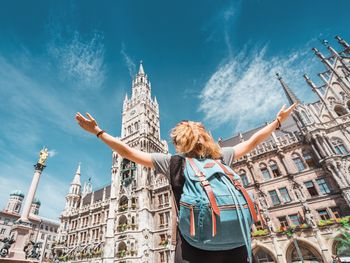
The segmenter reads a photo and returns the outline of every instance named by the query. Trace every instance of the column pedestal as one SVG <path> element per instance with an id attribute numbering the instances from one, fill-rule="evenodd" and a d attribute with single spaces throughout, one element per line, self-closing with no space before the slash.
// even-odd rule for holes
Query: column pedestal
<path id="1" fill-rule="evenodd" d="M 25 255 L 24 248 L 29 241 L 30 236 L 30 232 L 32 228 L 28 225 L 28 226 L 23 224 L 13 225 L 12 231 L 14 234 L 14 239 L 16 240 L 12 247 L 10 248 L 9 255 L 10 258 L 21 260 L 25 260 Z"/>

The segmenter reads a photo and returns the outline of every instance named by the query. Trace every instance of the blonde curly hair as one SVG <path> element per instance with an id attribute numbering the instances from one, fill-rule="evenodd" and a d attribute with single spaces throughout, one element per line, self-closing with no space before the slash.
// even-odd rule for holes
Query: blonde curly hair
<path id="1" fill-rule="evenodd" d="M 171 131 L 170 136 L 175 147 L 176 152 L 184 154 L 188 157 L 195 158 L 202 158 L 221 159 L 222 155 L 220 146 L 216 143 L 209 132 L 207 131 L 202 123 L 198 122 L 184 120 L 178 123 Z"/>

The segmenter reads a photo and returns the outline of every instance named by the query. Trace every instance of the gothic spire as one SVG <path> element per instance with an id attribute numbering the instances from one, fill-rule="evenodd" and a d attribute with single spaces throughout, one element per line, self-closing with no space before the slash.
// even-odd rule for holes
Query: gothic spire
<path id="1" fill-rule="evenodd" d="M 283 89 L 290 104 L 291 105 L 295 103 L 295 102 L 300 103 L 300 101 L 296 95 L 294 93 L 288 86 L 284 81 L 280 75 L 279 73 L 276 73 L 277 78 L 279 81 Z"/>
<path id="2" fill-rule="evenodd" d="M 80 175 L 81 171 L 80 173 L 81 168 L 81 164 L 79 161 L 78 167 L 73 180 L 71 184 L 81 185 L 80 180 Z"/>

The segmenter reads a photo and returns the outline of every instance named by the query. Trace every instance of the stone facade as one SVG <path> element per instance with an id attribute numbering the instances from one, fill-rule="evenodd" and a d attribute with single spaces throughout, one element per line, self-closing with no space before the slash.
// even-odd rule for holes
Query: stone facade
<path id="1" fill-rule="evenodd" d="M 350 46 L 338 36 L 337 41 L 343 46 L 344 50 L 338 53 L 329 45 L 330 57 L 326 58 L 317 50 L 313 49 L 316 55 L 326 67 L 326 71 L 319 75 L 325 84 L 318 88 L 305 74 L 305 79 L 320 100 L 310 103 L 300 103 L 291 116 L 267 139 L 248 154 L 230 164 L 241 177 L 243 183 L 254 198 L 260 212 L 260 221 L 253 226 L 253 251 L 256 262 L 276 262 L 280 263 L 301 262 L 300 255 L 305 262 L 330 262 L 332 254 L 336 253 L 337 242 L 335 238 L 341 236 L 342 226 L 347 224 L 350 213 L 350 129 L 350 92 L 349 63 Z M 66 199 L 66 207 L 61 216 L 60 234 L 56 254 L 73 262 L 173 262 L 173 251 L 170 246 L 171 230 L 171 198 L 169 184 L 164 175 L 156 174 L 152 170 L 124 159 L 114 152 L 112 158 L 111 185 L 92 191 L 89 183 L 82 190 L 80 183 L 80 166 L 75 176 Z M 121 140 L 131 146 L 146 152 L 168 152 L 167 142 L 160 139 L 159 107 L 156 98 L 151 99 L 151 85 L 141 63 L 138 73 L 132 83 L 132 94 L 130 99 L 126 96 L 123 104 Z M 219 141 L 221 146 L 234 146 L 250 138 L 252 134 L 264 126 L 261 126 L 228 139 Z M 279 75 L 277 76 L 291 104 L 299 100 Z M 342 257 L 350 256 L 345 253 Z"/>
<path id="2" fill-rule="evenodd" d="M 253 249 L 257 262 L 300 262 L 299 251 L 305 262 L 331 262 L 331 255 L 337 253 L 337 242 L 335 238 L 341 236 L 342 226 L 348 223 L 348 217 L 350 213 L 349 203 L 350 177 L 350 80 L 350 47 L 343 39 L 337 39 L 344 48 L 342 52 L 338 53 L 331 47 L 326 44 L 330 52 L 330 57 L 326 58 L 316 49 L 312 50 L 326 67 L 326 72 L 319 74 L 325 85 L 317 88 L 306 74 L 304 78 L 318 97 L 318 101 L 299 105 L 287 121 L 267 139 L 248 154 L 230 164 L 241 177 L 242 181 L 250 193 L 254 196 L 261 213 L 260 220 L 253 228 Z M 240 133 L 235 137 L 219 142 L 223 146 L 233 146 L 248 139 L 256 130 Z M 299 100 L 279 75 L 277 76 L 291 104 Z M 350 256 L 350 251 L 342 254 L 343 260 Z"/>
<path id="3" fill-rule="evenodd" d="M 30 232 L 30 240 L 36 242 L 41 242 L 42 244 L 40 249 L 41 255 L 40 259 L 43 262 L 51 262 L 52 246 L 56 240 L 59 226 L 59 222 L 39 216 L 39 209 L 41 204 L 38 199 L 34 199 L 31 206 L 29 219 L 30 221 L 30 225 L 32 228 Z M 24 198 L 24 194 L 18 190 L 11 193 L 6 208 L 0 211 L 0 240 L 6 237 L 10 237 L 13 235 L 12 230 L 14 223 L 21 217 L 20 213 Z M 2 245 L 0 242 L 0 250 Z M 2 260 L 0 257 L 0 261 Z"/>

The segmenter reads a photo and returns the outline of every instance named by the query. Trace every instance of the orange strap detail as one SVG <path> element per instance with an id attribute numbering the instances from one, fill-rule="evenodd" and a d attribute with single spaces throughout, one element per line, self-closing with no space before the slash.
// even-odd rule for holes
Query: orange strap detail
<path id="1" fill-rule="evenodd" d="M 217 232 L 216 223 L 216 216 L 213 210 L 212 211 L 212 234 L 213 238 L 215 236 Z"/>
<path id="2" fill-rule="evenodd" d="M 257 222 L 258 220 L 258 219 L 254 205 L 254 204 L 248 193 L 238 180 L 234 179 L 234 175 L 218 160 L 215 160 L 216 163 L 223 169 L 224 173 L 228 176 L 232 183 L 243 195 L 246 200 L 247 203 L 251 214 L 252 216 L 253 222 Z"/>
<path id="3" fill-rule="evenodd" d="M 195 230 L 194 215 L 193 206 L 191 206 L 190 209 L 190 234 L 191 236 L 195 236 Z"/>

